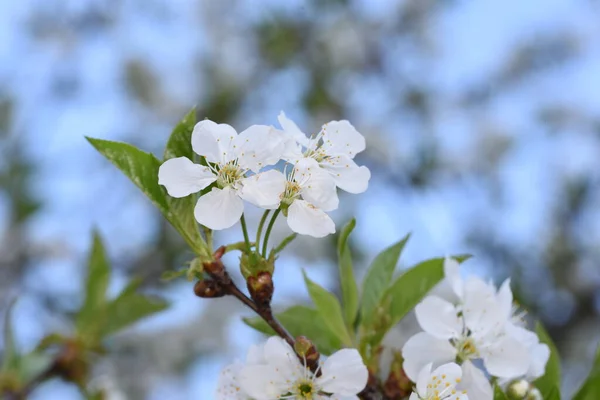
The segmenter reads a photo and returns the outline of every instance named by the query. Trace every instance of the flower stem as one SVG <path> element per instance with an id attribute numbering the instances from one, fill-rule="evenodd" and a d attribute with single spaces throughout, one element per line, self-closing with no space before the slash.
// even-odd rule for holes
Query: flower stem
<path id="1" fill-rule="evenodd" d="M 247 251 L 250 252 L 251 246 L 250 244 L 248 232 L 245 218 L 244 214 L 242 214 L 241 219 L 241 225 L 243 233 Z"/>
<path id="2" fill-rule="evenodd" d="M 208 247 L 208 248 L 212 253 L 213 249 L 213 234 L 212 230 L 206 227 L 203 227 L 203 229 L 206 240 Z"/>
<path id="3" fill-rule="evenodd" d="M 270 221 L 265 235 L 263 247 L 262 252 L 263 257 L 267 256 L 268 243 L 271 232 L 275 222 L 277 218 L 281 211 L 281 209 L 277 209 L 274 213 Z"/>
<path id="4" fill-rule="evenodd" d="M 260 248 L 260 241 L 262 233 L 263 228 L 267 218 L 270 213 L 271 210 L 266 210 L 263 215 L 258 226 L 258 228 L 256 238 L 256 251 L 258 255 Z"/>
<path id="5" fill-rule="evenodd" d="M 290 243 L 297 237 L 297 233 L 293 233 L 285 238 L 284 239 L 276 248 L 271 251 L 275 254 L 277 254 L 284 250 L 286 246 Z"/>

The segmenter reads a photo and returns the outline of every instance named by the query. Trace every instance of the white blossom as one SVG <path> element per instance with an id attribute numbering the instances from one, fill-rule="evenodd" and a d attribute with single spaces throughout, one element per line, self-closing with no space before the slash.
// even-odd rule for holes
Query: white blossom
<path id="1" fill-rule="evenodd" d="M 421 368 L 429 363 L 438 365 L 459 359 L 463 364 L 464 384 L 476 399 L 486 400 L 493 398 L 491 387 L 484 374 L 471 364 L 471 360 L 482 359 L 486 369 L 491 375 L 503 378 L 511 378 L 525 374 L 529 365 L 529 359 L 526 349 L 519 341 L 507 334 L 504 328 L 505 322 L 496 302 L 491 300 L 487 291 L 488 287 L 482 282 L 474 281 L 466 285 L 462 307 L 458 307 L 444 300 L 434 296 L 426 297 L 416 308 L 417 319 L 424 332 L 419 333 L 409 339 L 403 348 L 404 368 L 408 376 L 414 380 Z M 474 396 L 477 391 L 482 396 Z"/>
<path id="2" fill-rule="evenodd" d="M 358 400 L 357 394 L 365 388 L 368 377 L 368 371 L 356 349 L 342 349 L 332 355 L 319 365 L 320 375 L 311 371 L 300 361 L 292 348 L 282 339 L 278 337 L 270 337 L 261 351 L 256 351 L 260 355 L 254 358 L 254 362 L 249 362 L 243 367 L 238 375 L 241 389 L 253 399 L 262 400 L 294 399 L 299 400 Z"/>
<path id="3" fill-rule="evenodd" d="M 173 197 L 184 197 L 202 190 L 216 182 L 215 188 L 199 198 L 194 210 L 194 214 L 197 221 L 208 228 L 218 230 L 232 227 L 240 218 L 244 209 L 242 190 L 246 183 L 252 182 L 251 188 L 245 190 L 246 195 L 252 195 L 252 189 L 259 192 L 262 200 L 266 205 L 278 203 L 278 194 L 268 183 L 268 174 L 263 180 L 257 178 L 264 175 L 259 172 L 261 168 L 278 163 L 285 148 L 285 143 L 281 132 L 269 126 L 254 125 L 239 134 L 228 124 L 217 124 L 209 120 L 203 120 L 194 127 L 192 138 L 192 147 L 195 153 L 204 157 L 207 165 L 196 164 L 186 157 L 178 157 L 167 160 L 160 167 L 158 176 L 160 184 L 165 186 L 169 195 Z M 250 171 L 257 175 L 247 176 Z"/>
<path id="4" fill-rule="evenodd" d="M 513 296 L 510 286 L 510 279 L 507 278 L 496 293 L 494 285 L 490 283 L 485 284 L 480 280 L 475 280 L 475 284 L 479 285 L 485 292 L 489 300 L 497 302 L 497 308 L 502 316 L 502 320 L 505 321 L 504 328 L 507 334 L 521 343 L 526 350 L 529 356 L 529 367 L 525 374 L 520 377 L 532 382 L 544 374 L 546 364 L 550 355 L 550 348 L 545 344 L 540 342 L 537 334 L 525 328 L 524 313 L 520 312 L 518 308 L 513 305 Z M 472 284 L 470 279 L 466 281 L 460 277 L 460 264 L 455 260 L 448 258 L 444 262 L 445 277 L 450 283 L 455 293 L 462 303 L 464 301 L 465 289 L 465 285 Z"/>
<path id="5" fill-rule="evenodd" d="M 329 174 L 322 170 L 314 159 L 305 158 L 300 160 L 293 168 L 290 174 L 286 176 L 280 172 L 272 170 L 267 173 L 259 175 L 247 181 L 242 191 L 242 196 L 250 202 L 264 208 L 276 208 L 281 207 L 287 218 L 288 225 L 294 232 L 319 238 L 330 234 L 335 233 L 335 224 L 326 212 L 337 209 L 339 204 L 335 183 Z M 261 188 L 268 187 L 270 192 L 278 193 L 278 200 L 276 204 L 267 204 L 268 200 L 264 199 Z"/>
<path id="6" fill-rule="evenodd" d="M 332 121 L 323 125 L 321 131 L 315 136 L 308 138 L 292 120 L 288 119 L 283 111 L 279 114 L 278 119 L 284 131 L 293 137 L 292 144 L 288 143 L 284 157 L 289 161 L 296 164 L 303 158 L 313 158 L 321 168 L 329 173 L 339 188 L 350 193 L 362 193 L 367 189 L 371 174 L 368 168 L 364 166 L 358 166 L 353 160 L 356 155 L 366 149 L 365 138 L 346 120 Z"/>
<path id="7" fill-rule="evenodd" d="M 416 386 L 415 390 L 411 395 L 409 400 L 468 400 L 469 396 L 466 390 L 461 390 L 456 387 L 461 383 L 462 373 L 461 367 L 454 363 L 444 364 L 432 371 L 432 364 L 430 363 L 421 369 L 416 380 Z"/>
<path id="8" fill-rule="evenodd" d="M 450 284 L 458 300 L 457 305 L 435 296 L 427 296 L 416 308 L 416 314 L 419 324 L 424 331 L 410 338 L 403 348 L 404 368 L 408 376 L 414 380 L 421 368 L 429 363 L 439 365 L 456 359 L 460 361 L 463 373 L 462 387 L 468 388 L 471 398 L 486 400 L 493 399 L 493 390 L 485 373 L 474 365 L 472 361 L 481 359 L 486 370 L 490 375 L 500 378 L 500 382 L 506 382 L 519 377 L 534 379 L 542 375 L 550 352 L 545 344 L 540 344 L 536 334 L 522 327 L 520 315 L 516 314 L 509 280 L 504 281 L 499 290 L 491 283 L 487 283 L 475 277 L 464 279 L 460 276 L 459 265 L 455 260 L 447 259 L 444 266 L 446 279 Z"/>

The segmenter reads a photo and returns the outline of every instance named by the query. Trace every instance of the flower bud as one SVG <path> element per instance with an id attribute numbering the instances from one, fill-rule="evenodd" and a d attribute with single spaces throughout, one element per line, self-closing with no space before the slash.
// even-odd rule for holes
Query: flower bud
<path id="1" fill-rule="evenodd" d="M 226 251 L 227 250 L 226 246 L 221 246 L 214 252 L 213 256 L 215 260 L 220 260 Z"/>
<path id="2" fill-rule="evenodd" d="M 275 260 L 274 257 L 269 257 L 267 260 L 260 255 L 255 253 L 248 253 L 250 254 L 243 253 L 240 259 L 240 266 L 241 272 L 245 279 L 247 279 L 251 276 L 255 276 L 262 272 L 267 272 L 272 275 L 274 271 L 274 264 Z"/>
<path id="3" fill-rule="evenodd" d="M 225 279 L 227 275 L 225 268 L 223 264 L 220 260 L 214 260 L 216 261 L 211 261 L 203 263 L 204 271 L 205 271 L 210 275 L 215 278 L 220 279 Z"/>
<path id="4" fill-rule="evenodd" d="M 196 296 L 204 298 L 215 298 L 222 297 L 227 294 L 225 289 L 219 282 L 212 280 L 202 280 L 197 282 L 194 286 L 194 292 Z"/>
<path id="5" fill-rule="evenodd" d="M 271 274 L 268 272 L 264 271 L 259 273 L 255 276 L 248 277 L 247 282 L 247 286 L 252 299 L 253 299 L 259 308 L 265 308 L 270 306 L 271 301 L 274 290 L 274 287 Z"/>
<path id="6" fill-rule="evenodd" d="M 72 341 L 68 341 L 57 358 L 54 367 L 57 374 L 67 381 L 82 385 L 87 381 L 89 374 L 89 365 L 84 354 L 83 349 L 79 343 Z"/>
<path id="7" fill-rule="evenodd" d="M 298 336 L 294 344 L 294 349 L 299 357 L 306 362 L 306 366 L 313 371 L 317 369 L 320 355 L 315 346 L 307 337 L 303 336 Z"/>
<path id="8" fill-rule="evenodd" d="M 543 399 L 538 389 L 536 388 L 527 381 L 523 379 L 511 382 L 508 386 L 506 392 L 508 399 L 513 400 L 541 400 Z"/>
<path id="9" fill-rule="evenodd" d="M 406 374 L 402 367 L 403 362 L 403 358 L 400 352 L 394 352 L 394 358 L 391 365 L 390 372 L 387 379 L 384 384 L 384 392 L 387 398 L 394 400 L 404 399 L 406 397 L 412 392 L 413 384 Z"/>
<path id="10" fill-rule="evenodd" d="M 532 387 L 527 395 L 526 400 L 543 400 L 543 397 L 538 389 L 534 387 Z"/>

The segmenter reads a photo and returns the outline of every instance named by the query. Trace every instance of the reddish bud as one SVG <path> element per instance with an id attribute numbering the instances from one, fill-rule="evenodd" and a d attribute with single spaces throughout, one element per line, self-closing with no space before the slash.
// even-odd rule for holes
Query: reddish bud
<path id="1" fill-rule="evenodd" d="M 223 281 L 229 280 L 229 277 L 222 262 L 219 259 L 214 261 L 206 262 L 203 264 L 205 273 L 206 272 L 214 278 L 218 280 Z"/>
<path id="2" fill-rule="evenodd" d="M 213 256 L 215 260 L 220 260 L 226 251 L 226 246 L 221 246 L 214 252 Z"/>
<path id="3" fill-rule="evenodd" d="M 212 280 L 202 280 L 197 282 L 194 286 L 194 292 L 196 296 L 204 298 L 216 298 L 221 297 L 227 294 L 223 286 L 219 282 Z"/>
<path id="4" fill-rule="evenodd" d="M 263 271 L 258 273 L 258 275 L 248 277 L 247 282 L 247 286 L 252 299 L 253 299 L 259 308 L 269 308 L 274 290 L 274 286 L 271 274 L 268 272 Z"/>
<path id="5" fill-rule="evenodd" d="M 310 341 L 307 337 L 303 336 L 298 336 L 294 344 L 294 349 L 301 360 L 306 362 L 306 366 L 310 369 L 314 371 L 317 369 L 320 355 L 312 341 Z"/>
<path id="6" fill-rule="evenodd" d="M 57 375 L 68 381 L 81 385 L 86 383 L 89 373 L 89 366 L 82 348 L 78 343 L 71 341 L 65 343 L 65 346 L 57 358 L 53 367 Z"/>
<path id="7" fill-rule="evenodd" d="M 396 352 L 394 355 L 394 359 L 391 366 L 390 372 L 387 379 L 384 384 L 384 392 L 387 398 L 394 400 L 399 400 L 409 396 L 412 391 L 413 385 L 412 381 L 407 377 L 405 372 L 402 367 L 403 359 L 400 353 Z"/>

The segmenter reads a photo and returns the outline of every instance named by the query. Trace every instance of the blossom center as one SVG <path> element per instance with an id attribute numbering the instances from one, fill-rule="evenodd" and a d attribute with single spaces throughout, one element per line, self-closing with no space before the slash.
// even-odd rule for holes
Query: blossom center
<path id="1" fill-rule="evenodd" d="M 304 156 L 307 158 L 311 158 L 315 160 L 319 163 L 323 162 L 328 156 L 324 149 L 320 146 L 316 147 L 318 148 L 313 149 L 309 149 L 305 152 Z"/>
<path id="2" fill-rule="evenodd" d="M 472 338 L 468 337 L 456 343 L 455 345 L 458 352 L 457 357 L 462 361 L 478 357 L 478 351 L 475 343 Z"/>
<path id="3" fill-rule="evenodd" d="M 300 196 L 301 186 L 297 182 L 291 181 L 287 181 L 286 184 L 285 190 L 281 196 L 281 203 L 287 206 L 291 205 L 296 198 Z"/>
<path id="4" fill-rule="evenodd" d="M 301 381 L 297 383 L 297 395 L 301 397 L 300 398 L 309 400 L 313 399 L 313 395 L 315 394 L 315 389 L 312 382 L 310 381 Z"/>
<path id="5" fill-rule="evenodd" d="M 440 376 L 432 376 L 431 380 L 427 386 L 427 397 L 422 400 L 443 400 L 451 397 L 456 395 L 457 391 L 455 385 L 460 382 L 460 377 L 454 382 L 450 382 L 445 374 Z M 467 391 L 462 391 L 463 395 Z"/>
<path id="6" fill-rule="evenodd" d="M 222 166 L 220 170 L 218 171 L 217 184 L 220 188 L 224 188 L 232 185 L 239 181 L 244 175 L 243 171 L 234 163 L 229 163 Z"/>

